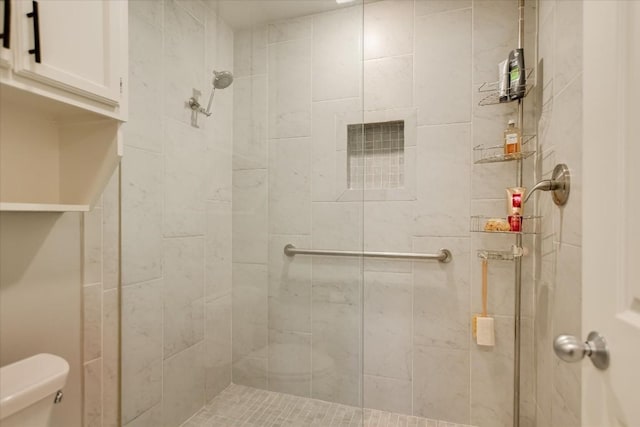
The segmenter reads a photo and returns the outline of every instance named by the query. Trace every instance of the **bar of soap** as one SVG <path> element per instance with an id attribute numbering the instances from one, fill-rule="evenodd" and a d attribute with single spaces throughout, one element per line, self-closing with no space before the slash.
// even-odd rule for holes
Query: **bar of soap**
<path id="1" fill-rule="evenodd" d="M 494 346 L 495 344 L 494 319 L 490 317 L 478 317 L 477 320 L 477 333 L 476 331 L 477 343 L 478 345 L 487 346 Z"/>

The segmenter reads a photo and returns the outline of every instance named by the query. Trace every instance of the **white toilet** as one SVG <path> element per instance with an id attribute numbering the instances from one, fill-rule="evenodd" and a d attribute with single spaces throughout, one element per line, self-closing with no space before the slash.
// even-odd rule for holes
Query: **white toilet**
<path id="1" fill-rule="evenodd" d="M 50 426 L 53 405 L 61 400 L 61 390 L 64 386 L 69 372 L 69 364 L 63 358 L 50 354 L 39 354 L 0 368 L 0 427 L 45 427 Z"/>

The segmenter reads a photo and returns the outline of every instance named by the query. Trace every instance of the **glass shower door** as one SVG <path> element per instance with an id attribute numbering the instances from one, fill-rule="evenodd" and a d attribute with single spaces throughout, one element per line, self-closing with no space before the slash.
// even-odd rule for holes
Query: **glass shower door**
<path id="1" fill-rule="evenodd" d="M 362 5 L 357 3 L 341 6 L 332 1 L 297 1 L 293 2 L 265 2 L 255 10 L 256 2 L 235 2 L 255 22 L 234 31 L 234 116 L 232 204 L 233 208 L 232 387 L 223 392 L 221 399 L 240 399 L 249 406 L 254 399 L 265 399 L 255 418 L 258 423 L 282 422 L 291 425 L 332 425 L 338 422 L 358 424 L 362 417 L 362 258 L 301 254 L 294 250 L 362 251 L 363 204 L 362 193 L 363 169 L 349 169 L 349 139 L 362 123 Z M 261 13 L 273 13 L 268 19 Z M 285 247 L 294 251 L 285 255 Z"/>

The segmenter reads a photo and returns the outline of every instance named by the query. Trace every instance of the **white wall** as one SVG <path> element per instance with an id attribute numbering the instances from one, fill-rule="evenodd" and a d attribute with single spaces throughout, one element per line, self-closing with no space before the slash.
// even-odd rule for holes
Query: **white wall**
<path id="1" fill-rule="evenodd" d="M 539 146 L 538 173 L 541 178 L 549 178 L 556 163 L 567 163 L 571 172 L 571 194 L 567 206 L 557 208 L 548 194 L 538 195 L 538 210 L 544 218 L 540 248 L 540 259 L 537 266 L 535 334 L 537 376 L 537 426 L 581 426 L 581 365 L 562 362 L 553 353 L 552 340 L 559 334 L 581 335 L 582 191 L 582 45 L 582 2 L 541 0 L 539 11 L 540 30 L 539 57 L 540 114 L 538 122 Z"/>
<path id="2" fill-rule="evenodd" d="M 58 354 L 70 363 L 70 373 L 64 390 L 64 400 L 54 408 L 54 426 L 118 426 L 119 319 L 118 276 L 119 203 L 117 171 L 93 210 L 87 213 L 43 213 L 1 212 L 0 217 L 0 364 L 4 365 L 43 352 Z"/>
<path id="3" fill-rule="evenodd" d="M 365 6 L 363 29 L 362 8 L 356 7 L 277 23 L 235 33 L 233 204 L 233 382 L 321 399 L 482 426 L 508 426 L 512 424 L 513 332 L 513 264 L 491 263 L 489 311 L 496 317 L 497 347 L 480 349 L 470 338 L 470 315 L 480 310 L 480 271 L 476 248 L 510 250 L 514 238 L 469 234 L 469 214 L 504 215 L 504 188 L 515 185 L 515 164 L 472 166 L 472 147 L 479 144 L 497 145 L 509 118 L 515 117 L 516 104 L 477 108 L 477 87 L 484 81 L 496 80 L 497 66 L 517 44 L 517 2 L 473 1 L 439 2 L 402 0 L 376 2 Z M 392 120 L 402 116 L 414 141 L 406 146 L 407 169 L 406 184 L 415 191 L 345 196 L 346 156 L 341 138 L 345 123 Z M 288 260 L 281 251 L 285 244 L 326 249 L 434 252 L 444 246 L 454 253 L 452 264 L 395 262 L 299 256 Z M 533 370 L 533 262 L 525 259 L 523 339 L 523 425 L 533 425 L 535 411 Z M 527 2 L 527 56 L 535 64 L 536 17 L 533 2 Z M 525 169 L 527 187 L 533 183 L 533 158 Z M 526 130 L 535 128 L 530 112 Z"/>
<path id="4" fill-rule="evenodd" d="M 82 424 L 82 290 L 81 213 L 23 213 L 3 212 L 0 216 L 0 364 L 5 365 L 41 353 L 52 353 L 64 358 L 71 366 L 65 390 L 65 400 L 53 411 L 53 425 L 57 427 Z"/>
<path id="5" fill-rule="evenodd" d="M 212 71 L 232 69 L 233 33 L 216 15 L 215 2 L 185 1 L 137 1 L 130 1 L 130 118 L 125 129 L 125 150 L 122 169 L 122 422 L 128 426 L 178 426 L 230 383 L 231 323 L 231 124 L 233 89 L 216 91 L 212 118 L 199 117 L 200 129 L 191 127 L 191 110 L 184 106 L 194 88 L 200 90 L 205 104 L 211 87 Z"/>

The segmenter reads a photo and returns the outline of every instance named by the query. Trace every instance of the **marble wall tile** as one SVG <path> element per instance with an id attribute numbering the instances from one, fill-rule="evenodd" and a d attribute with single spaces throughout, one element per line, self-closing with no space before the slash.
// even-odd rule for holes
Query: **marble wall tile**
<path id="1" fill-rule="evenodd" d="M 269 49 L 268 101 L 269 111 L 269 138 L 286 138 L 311 136 L 311 39 L 300 39 L 271 45 Z"/>
<path id="2" fill-rule="evenodd" d="M 234 38 L 234 75 L 241 77 L 267 73 L 267 26 L 264 25 L 235 32 Z"/>
<path id="3" fill-rule="evenodd" d="M 413 78 L 413 55 L 408 55 L 396 57 L 369 60 L 364 62 L 364 86 L 363 103 L 365 111 L 374 110 L 379 110 L 412 107 L 414 103 Z"/>
<path id="4" fill-rule="evenodd" d="M 413 383 L 413 411 L 415 415 L 458 423 L 469 424 L 469 389 L 470 385 L 469 358 L 469 351 L 416 345 L 414 355 L 414 365 L 415 369 Z M 457 375 L 450 375 L 453 371 Z"/>
<path id="5" fill-rule="evenodd" d="M 550 133 L 555 142 L 555 162 L 567 164 L 570 168 L 572 181 L 570 199 L 566 205 L 559 209 L 553 205 L 554 219 L 559 226 L 557 240 L 569 244 L 578 246 L 582 244 L 582 153 L 581 145 L 582 141 L 582 79 L 579 75 L 574 81 L 567 86 L 565 90 L 554 98 L 554 109 Z"/>
<path id="6" fill-rule="evenodd" d="M 293 138 L 281 140 L 270 140 L 269 145 L 269 232 L 273 234 L 309 234 L 311 229 L 311 138 Z"/>
<path id="7" fill-rule="evenodd" d="M 206 382 L 205 383 L 205 400 L 209 401 L 230 384 L 231 380 L 231 366 L 232 350 L 231 346 L 232 334 L 232 319 L 231 310 L 232 306 L 231 295 L 227 295 L 219 298 L 208 297 L 206 301 L 205 310 L 205 357 L 204 361 Z"/>
<path id="8" fill-rule="evenodd" d="M 569 83 L 575 79 L 576 75 L 582 71 L 583 65 L 582 63 L 583 59 L 582 39 L 583 31 L 582 11 L 583 7 L 582 3 L 573 3 L 565 1 L 557 1 L 555 7 L 555 45 L 554 90 L 556 95 L 562 91 Z"/>
<path id="9" fill-rule="evenodd" d="M 400 1 L 384 1 L 365 5 L 364 12 L 364 60 L 376 58 L 413 54 L 413 16 L 414 2 L 410 0 L 402 0 Z"/>
<path id="10" fill-rule="evenodd" d="M 102 282 L 102 261 L 103 255 L 102 250 L 103 246 L 102 237 L 102 225 L 103 207 L 94 207 L 92 210 L 83 214 L 83 276 L 82 280 L 84 285 L 94 284 Z"/>
<path id="11" fill-rule="evenodd" d="M 311 238 L 307 236 L 272 236 L 270 237 L 269 258 L 269 274 L 268 317 L 269 327 L 273 329 L 304 332 L 311 332 L 312 257 L 306 256 L 287 257 L 283 250 L 285 245 L 292 244 L 301 248 L 311 247 Z"/>
<path id="12" fill-rule="evenodd" d="M 206 186 L 205 191 L 207 200 L 224 201 L 232 201 L 232 177 L 233 135 L 233 107 L 234 93 L 230 87 L 228 91 L 218 91 L 215 98 L 215 118 L 213 122 L 208 122 L 205 130 L 206 160 Z"/>
<path id="13" fill-rule="evenodd" d="M 219 24 L 221 24 L 218 14 L 218 3 L 214 2 L 210 5 L 207 1 L 203 12 L 205 36 L 205 53 L 206 70 L 211 70 L 216 69 L 218 55 L 218 40 L 220 31 Z M 232 46 L 232 52 L 234 47 Z"/>
<path id="14" fill-rule="evenodd" d="M 161 426 L 163 422 L 162 404 L 158 404 L 147 411 L 143 413 L 129 423 L 125 424 L 126 427 L 154 427 Z"/>
<path id="15" fill-rule="evenodd" d="M 114 403 L 108 406 L 117 408 L 117 356 L 117 316 L 117 291 L 104 293 L 104 343 L 103 391 L 105 406 L 103 425 L 159 426 L 179 424 L 188 412 L 178 398 L 182 388 L 199 390 L 196 399 L 186 399 L 196 410 L 204 403 L 205 387 L 211 396 L 230 382 L 231 256 L 233 113 L 234 90 L 218 91 L 213 105 L 214 119 L 199 118 L 200 130 L 190 127 L 191 111 L 184 105 L 194 87 L 207 96 L 211 83 L 211 70 L 233 70 L 234 36 L 230 27 L 218 16 L 215 5 L 196 0 L 171 1 L 135 1 L 130 6 L 132 43 L 131 58 L 131 120 L 125 128 L 126 150 L 123 166 L 123 222 L 122 226 L 123 270 L 122 342 L 123 346 L 123 418 L 121 423 L 117 414 L 106 410 L 110 398 Z M 104 203 L 104 289 L 117 286 L 117 239 L 107 242 L 107 228 L 117 230 L 117 190 L 108 222 L 107 196 Z M 205 321 L 221 323 L 226 319 L 228 329 L 226 369 L 218 351 L 223 352 L 220 335 L 211 335 L 203 343 Z M 205 376 L 204 354 L 206 343 L 215 342 L 216 350 L 211 352 L 210 369 Z M 170 369 L 174 363 L 197 367 L 198 374 L 182 375 L 181 369 Z M 226 294 L 226 306 L 221 300 L 209 300 L 206 319 L 204 307 L 206 294 L 213 295 Z M 193 346 L 175 354 L 180 349 L 195 342 L 200 355 L 187 355 Z M 164 281 L 147 282 L 162 276 L 164 254 L 167 260 Z M 173 396 L 165 390 L 163 403 L 163 384 L 179 393 Z M 164 351 L 172 355 L 163 366 L 162 360 Z M 185 360 L 194 358 L 202 360 L 195 364 Z M 108 266 L 107 259 L 116 260 Z M 177 381 L 177 388 L 169 383 Z"/>
<path id="16" fill-rule="evenodd" d="M 157 280 L 140 284 L 123 287 L 122 294 L 122 423 L 126 424 L 162 401 L 163 325 L 162 320 L 163 301 L 162 294 L 162 280 Z"/>
<path id="17" fill-rule="evenodd" d="M 261 75 L 235 79 L 233 86 L 234 97 L 233 114 L 233 170 L 264 168 L 268 166 L 267 162 L 268 148 L 267 138 L 268 128 L 268 88 L 266 75 Z"/>
<path id="18" fill-rule="evenodd" d="M 534 321 L 531 317 L 521 319 L 521 388 L 521 397 L 520 419 L 523 426 L 535 426 L 536 386 L 536 366 Z"/>
<path id="19" fill-rule="evenodd" d="M 359 122 L 363 122 L 362 104 L 359 98 L 320 102 L 314 102 L 312 108 L 313 125 L 311 165 L 312 171 L 311 181 L 312 187 L 312 201 L 335 201 L 337 197 L 336 181 L 338 176 L 336 168 L 346 168 L 346 164 L 338 163 L 336 157 L 338 126 L 337 119 L 345 115 L 361 116 Z"/>
<path id="20" fill-rule="evenodd" d="M 554 337 L 559 334 L 569 334 L 578 336 L 581 334 L 582 300 L 581 292 L 582 286 L 582 248 L 574 246 L 561 244 L 558 247 L 556 271 L 552 314 L 553 316 L 553 333 Z"/>
<path id="21" fill-rule="evenodd" d="M 583 5 L 571 5 L 567 2 L 543 1 L 540 5 L 539 18 L 541 23 L 539 31 L 540 43 L 539 62 L 544 64 L 542 96 L 543 103 L 538 124 L 538 133 L 542 154 L 539 158 L 541 179 L 548 178 L 556 163 L 567 163 L 571 169 L 572 179 L 572 193 L 568 204 L 562 208 L 555 207 L 548 195 L 542 194 L 537 197 L 539 212 L 543 217 L 541 255 L 536 267 L 539 271 L 536 292 L 535 334 L 536 374 L 538 425 L 563 426 L 580 426 L 581 401 L 580 397 L 581 381 L 580 367 L 560 362 L 552 352 L 552 341 L 555 336 L 562 333 L 581 335 L 581 305 L 580 278 L 582 231 L 582 156 L 581 152 L 582 124 L 582 24 L 579 17 Z"/>
<path id="22" fill-rule="evenodd" d="M 451 262 L 446 264 L 430 261 L 414 262 L 414 344 L 434 346 L 455 349 L 468 349 L 470 332 L 470 293 L 469 264 L 471 259 L 469 238 L 451 238 L 426 237 L 414 239 L 414 252 L 433 252 L 445 247 L 451 251 L 453 258 Z"/>
<path id="23" fill-rule="evenodd" d="M 119 167 L 114 173 L 107 185 L 103 194 L 102 239 L 102 284 L 104 290 L 117 288 L 120 281 L 119 263 L 120 251 L 120 200 L 119 177 Z"/>
<path id="24" fill-rule="evenodd" d="M 207 226 L 205 236 L 205 295 L 210 296 L 217 297 L 230 294 L 232 287 L 232 210 L 231 203 L 227 202 L 207 202 Z"/>
<path id="25" fill-rule="evenodd" d="M 232 311 L 233 315 L 233 362 L 248 358 L 267 359 L 267 345 L 268 339 L 267 335 L 268 323 L 267 305 L 268 297 L 268 270 L 266 265 L 256 264 L 245 264 L 233 263 L 233 291 L 232 295 L 233 307 Z"/>
<path id="26" fill-rule="evenodd" d="M 83 316 L 84 322 L 83 326 L 84 356 L 84 362 L 88 362 L 100 357 L 102 353 L 102 286 L 99 282 L 98 284 L 83 287 Z"/>
<path id="27" fill-rule="evenodd" d="M 174 0 L 177 4 L 183 8 L 195 19 L 199 22 L 203 23 L 205 15 L 205 3 L 201 0 Z"/>
<path id="28" fill-rule="evenodd" d="M 192 346 L 203 339 L 204 303 L 204 239 L 199 237 L 192 238 L 182 238 L 164 239 L 164 287 L 163 291 L 164 305 L 164 355 L 165 359 Z"/>
<path id="29" fill-rule="evenodd" d="M 139 20 L 150 26 L 161 28 L 163 24 L 163 2 L 159 2 L 154 0 L 139 0 L 141 1 L 132 2 L 129 6 L 129 17 L 134 16 Z M 130 26 L 135 26 L 132 22 Z"/>
<path id="30" fill-rule="evenodd" d="M 161 157 L 153 153 L 126 147 L 122 163 L 122 256 L 122 284 L 127 285 L 161 277 L 162 265 L 162 164 Z"/>
<path id="31" fill-rule="evenodd" d="M 364 407 L 403 414 L 412 414 L 412 383 L 408 380 L 399 380 L 390 378 L 378 377 L 365 374 L 363 378 L 364 382 Z"/>
<path id="32" fill-rule="evenodd" d="M 217 50 L 216 63 L 222 68 L 229 70 L 233 69 L 234 63 L 234 47 L 235 43 L 234 38 L 234 31 L 218 13 L 217 30 Z M 212 9 L 216 7 L 211 4 Z"/>
<path id="33" fill-rule="evenodd" d="M 364 272 L 364 374 L 369 375 L 410 381 L 412 377 L 412 328 L 413 320 L 411 315 L 413 308 L 413 276 L 409 273 L 402 273 Z"/>
<path id="34" fill-rule="evenodd" d="M 130 4 L 129 23 L 129 120 L 123 127 L 126 145 L 156 152 L 162 152 L 163 120 L 163 55 L 163 11 L 165 2 L 153 1 L 137 1 Z"/>
<path id="35" fill-rule="evenodd" d="M 360 348 L 362 305 L 360 298 L 362 282 L 360 259 L 340 259 L 329 257 L 313 257 L 313 307 L 312 332 L 313 336 L 312 361 L 313 365 L 312 380 L 312 397 L 323 400 L 357 406 L 361 404 L 360 388 L 362 357 Z"/>
<path id="36" fill-rule="evenodd" d="M 309 38 L 312 36 L 312 17 L 301 17 L 268 24 L 268 43 L 274 43 L 283 42 L 296 39 Z"/>
<path id="37" fill-rule="evenodd" d="M 205 171 L 206 147 L 203 132 L 188 125 L 172 120 L 166 120 L 164 171 L 164 219 L 163 236 L 168 237 L 204 235 L 205 206 L 204 200 L 206 177 Z"/>
<path id="38" fill-rule="evenodd" d="M 364 219 L 352 225 L 358 228 L 362 222 L 364 225 L 364 250 L 368 251 L 411 252 L 412 248 L 412 237 L 416 215 L 416 207 L 414 201 L 365 201 L 364 206 Z M 412 265 L 410 261 L 376 259 L 368 258 L 364 260 L 364 271 L 411 272 Z"/>
<path id="39" fill-rule="evenodd" d="M 550 421 L 551 415 L 552 396 L 550 392 L 553 382 L 553 367 L 555 356 L 552 347 L 552 343 L 554 338 L 552 329 L 553 325 L 551 311 L 553 307 L 552 301 L 554 289 L 545 283 L 539 283 L 536 290 L 536 309 L 534 321 L 535 329 L 534 337 L 535 349 L 536 387 L 536 401 L 538 414 L 542 415 L 544 420 L 548 420 L 547 425 Z"/>
<path id="40" fill-rule="evenodd" d="M 176 354 L 163 362 L 163 425 L 168 427 L 179 425 L 196 413 L 204 404 L 205 383 L 204 354 L 204 343 L 199 343 Z"/>
<path id="41" fill-rule="evenodd" d="M 306 397 L 310 397 L 311 393 L 311 343 L 312 337 L 310 333 L 302 333 L 269 329 L 269 343 L 268 380 L 269 390 Z"/>
<path id="42" fill-rule="evenodd" d="M 428 15 L 416 18 L 416 45 L 421 47 L 415 51 L 415 101 L 418 108 L 418 125 L 424 125 L 469 122 L 471 118 L 471 98 L 469 89 L 471 84 L 471 9 L 465 9 L 447 13 Z"/>
<path id="43" fill-rule="evenodd" d="M 552 394 L 553 401 L 554 403 L 551 415 L 551 427 L 578 427 L 582 425 L 580 419 L 581 419 L 580 415 L 572 412 L 565 402 L 565 397 L 561 392 L 554 388 L 553 387 Z"/>
<path id="44" fill-rule="evenodd" d="M 262 263 L 267 263 L 268 229 L 268 201 L 267 170 L 257 170 L 233 171 L 233 200 L 232 204 L 233 220 L 233 231 L 232 240 L 233 262 Z"/>
<path id="45" fill-rule="evenodd" d="M 103 342 L 102 385 L 102 400 L 103 404 L 102 417 L 102 423 L 103 427 L 116 427 L 120 425 L 119 407 L 120 385 L 119 377 L 120 353 L 119 324 L 120 326 L 119 293 L 119 289 L 113 289 L 104 292 L 103 297 L 103 316 L 102 321 L 103 327 L 102 344 Z"/>
<path id="46" fill-rule="evenodd" d="M 238 360 L 234 360 L 232 368 L 233 370 L 233 383 L 261 389 L 268 389 L 268 385 L 267 370 L 268 358 L 243 358 Z"/>
<path id="47" fill-rule="evenodd" d="M 356 250 L 362 247 L 363 235 L 362 225 L 363 211 L 363 207 L 361 202 L 338 202 L 334 203 L 314 202 L 312 213 L 312 225 L 313 247 L 317 249 Z"/>
<path id="48" fill-rule="evenodd" d="M 362 8 L 352 7 L 329 13 L 313 15 L 313 101 L 349 98 L 360 96 L 360 89 L 362 69 L 362 43 L 361 39 L 362 29 Z"/>
<path id="49" fill-rule="evenodd" d="M 435 13 L 446 12 L 452 10 L 469 8 L 473 5 L 471 0 L 415 0 L 415 16 L 421 16 Z"/>
<path id="50" fill-rule="evenodd" d="M 494 316 L 496 345 L 492 347 L 478 346 L 473 342 L 471 349 L 471 370 L 473 378 L 471 385 L 471 425 L 494 425 L 498 427 L 512 425 L 513 373 L 513 317 Z"/>
<path id="51" fill-rule="evenodd" d="M 418 149 L 417 188 L 417 211 L 414 228 L 414 235 L 463 236 L 468 236 L 471 192 L 470 186 L 471 128 L 470 124 L 458 124 L 454 125 L 418 127 Z"/>
<path id="52" fill-rule="evenodd" d="M 539 38 L 539 65 L 541 62 L 543 66 L 542 70 L 538 67 L 537 73 L 543 72 L 540 80 L 543 82 L 543 88 L 549 95 L 553 96 L 553 89 L 549 90 L 548 85 L 554 81 L 555 55 L 555 42 L 554 38 L 555 34 L 555 13 L 548 13 L 555 9 L 555 1 L 544 0 L 539 2 L 540 6 L 539 17 L 540 21 Z"/>
<path id="53" fill-rule="evenodd" d="M 102 359 L 98 358 L 84 365 L 84 389 L 83 412 L 83 427 L 102 427 L 102 392 L 101 388 L 102 376 Z"/>
<path id="54" fill-rule="evenodd" d="M 499 0 L 474 0 L 473 27 L 473 63 L 474 67 L 473 74 L 473 84 L 497 81 L 498 70 L 498 64 L 508 57 L 509 52 L 517 46 L 518 26 L 518 16 L 517 3 L 507 2 Z"/>
<path id="55" fill-rule="evenodd" d="M 164 21 L 162 67 L 164 71 L 164 111 L 165 117 L 179 121 L 188 126 L 191 122 L 192 111 L 186 103 L 194 88 L 201 91 L 205 97 L 210 84 L 210 78 L 205 79 L 204 67 L 205 63 L 204 52 L 204 25 L 193 17 L 190 13 L 174 1 L 166 1 L 164 9 Z"/>

